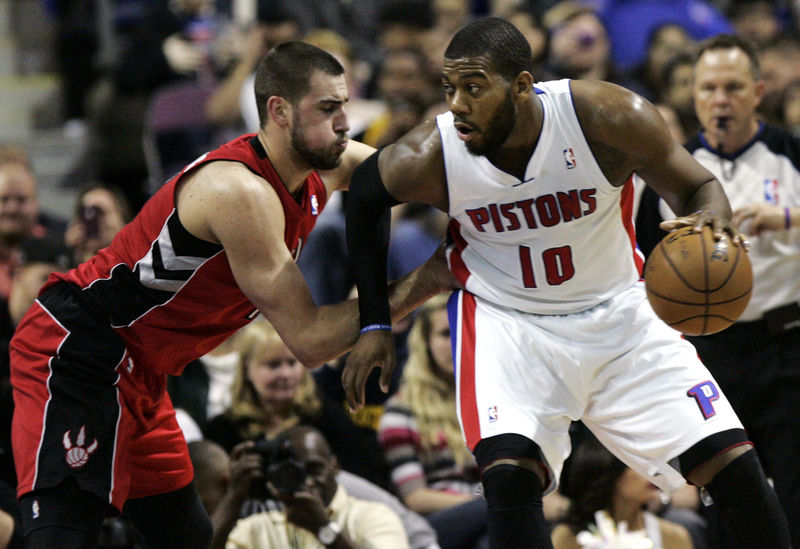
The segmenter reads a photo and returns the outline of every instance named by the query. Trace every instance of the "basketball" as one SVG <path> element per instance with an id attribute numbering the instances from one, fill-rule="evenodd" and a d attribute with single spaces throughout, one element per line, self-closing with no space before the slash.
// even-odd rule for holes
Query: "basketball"
<path id="1" fill-rule="evenodd" d="M 733 245 L 728 234 L 718 241 L 714 241 L 712 228 L 706 225 L 700 233 L 694 232 L 693 227 L 685 227 L 672 232 L 662 239 L 649 256 L 645 266 L 645 285 L 648 298 L 656 314 L 669 325 L 687 335 L 705 335 L 722 331 L 737 320 L 748 304 L 752 290 L 752 269 L 747 253 L 741 245 Z"/>

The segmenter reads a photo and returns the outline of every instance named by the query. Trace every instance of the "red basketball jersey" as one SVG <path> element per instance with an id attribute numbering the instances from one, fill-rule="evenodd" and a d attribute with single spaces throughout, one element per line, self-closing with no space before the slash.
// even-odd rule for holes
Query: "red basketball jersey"
<path id="1" fill-rule="evenodd" d="M 53 273 L 44 288 L 62 279 L 80 286 L 85 303 L 109 323 L 122 338 L 135 362 L 165 373 L 176 375 L 191 361 L 209 352 L 255 316 L 256 309 L 237 286 L 222 246 L 194 237 L 183 226 L 178 218 L 175 200 L 176 187 L 185 174 L 200 165 L 217 160 L 229 160 L 241 162 L 272 185 L 281 200 L 286 221 L 284 238 L 286 245 L 296 259 L 327 199 L 325 187 L 318 173 L 312 173 L 305 182 L 302 197 L 298 201 L 287 190 L 255 135 L 248 133 L 200 157 L 165 184 L 145 205 L 135 219 L 118 233 L 109 247 L 102 250 L 89 261 L 66 273 Z"/>

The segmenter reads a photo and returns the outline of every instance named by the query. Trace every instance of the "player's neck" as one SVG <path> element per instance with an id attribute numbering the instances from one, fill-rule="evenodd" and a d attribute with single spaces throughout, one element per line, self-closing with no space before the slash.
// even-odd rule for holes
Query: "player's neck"
<path id="1" fill-rule="evenodd" d="M 294 194 L 300 191 L 307 177 L 312 173 L 313 169 L 306 164 L 292 147 L 278 131 L 270 131 L 269 125 L 267 129 L 259 132 L 258 137 L 267 154 L 274 169 L 289 192 Z"/>
<path id="2" fill-rule="evenodd" d="M 530 101 L 523 104 L 518 111 L 515 127 L 503 145 L 495 151 L 486 155 L 489 160 L 498 168 L 520 179 L 524 179 L 526 170 L 531 157 L 538 143 L 543 123 L 543 109 L 539 99 L 534 94 Z"/>

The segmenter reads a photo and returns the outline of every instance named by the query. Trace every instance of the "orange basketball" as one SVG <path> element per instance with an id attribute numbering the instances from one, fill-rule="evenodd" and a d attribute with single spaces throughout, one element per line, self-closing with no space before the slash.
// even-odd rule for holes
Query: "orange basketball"
<path id="1" fill-rule="evenodd" d="M 672 232 L 662 239 L 650 255 L 645 266 L 645 282 L 648 299 L 657 315 L 673 328 L 689 335 L 704 335 L 719 332 L 735 322 L 747 306 L 751 295 L 753 278 L 751 265 L 747 254 L 741 245 L 733 245 L 727 234 L 719 241 L 714 241 L 712 229 L 706 225 L 700 233 L 694 232 L 692 227 L 685 227 Z"/>

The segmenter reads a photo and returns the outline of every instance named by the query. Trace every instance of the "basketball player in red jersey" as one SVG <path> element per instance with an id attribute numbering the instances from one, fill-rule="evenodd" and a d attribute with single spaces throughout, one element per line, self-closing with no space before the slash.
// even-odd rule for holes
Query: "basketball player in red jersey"
<path id="1" fill-rule="evenodd" d="M 542 509 L 542 496 L 556 487 L 563 463 L 570 451 L 569 422 L 580 419 L 623 462 L 668 492 L 690 483 L 703 487 L 719 507 L 737 549 L 787 549 L 791 546 L 786 519 L 738 417 L 691 345 L 656 316 L 646 298 L 640 278 L 642 263 L 633 232 L 631 176 L 635 171 L 681 215 L 661 228 L 712 226 L 715 235 L 741 246 L 741 237 L 731 223 L 731 210 L 720 183 L 671 138 L 663 120 L 652 105 L 626 89 L 598 81 L 563 80 L 533 84 L 529 43 L 513 25 L 496 17 L 477 20 L 457 32 L 446 50 L 441 78 L 449 111 L 420 126 L 370 158 L 354 172 L 347 203 L 348 246 L 358 285 L 363 333 L 347 361 L 342 380 L 352 407 L 363 403 L 363 381 L 373 366 L 383 366 L 382 378 L 389 379 L 395 359 L 391 340 L 385 269 L 387 232 L 378 221 L 398 201 L 424 202 L 448 213 L 453 244 L 447 251 L 449 266 L 464 288 L 455 292 L 448 303 L 457 391 L 457 406 L 465 442 L 477 458 L 487 504 L 490 544 L 493 549 L 553 548 Z"/>
<path id="2" fill-rule="evenodd" d="M 355 301 L 317 308 L 294 260 L 332 191 L 347 188 L 353 169 L 374 150 L 347 140 L 347 88 L 341 65 L 328 53 L 307 44 L 292 42 L 275 47 L 259 65 L 254 86 L 262 125 L 258 133 L 240 137 L 197 159 L 162 187 L 104 251 L 68 273 L 51 277 L 19 326 L 10 348 L 15 405 L 13 443 L 27 548 L 81 548 L 94 546 L 104 513 L 125 510 L 152 548 L 207 548 L 211 537 L 211 525 L 192 484 L 193 474 L 187 448 L 165 389 L 167 374 L 178 375 L 186 364 L 215 347 L 260 312 L 269 319 L 298 358 L 310 369 L 347 351 L 358 337 L 358 311 Z M 441 253 L 394 286 L 391 299 L 395 316 L 404 316 L 443 288 L 449 277 Z"/>

